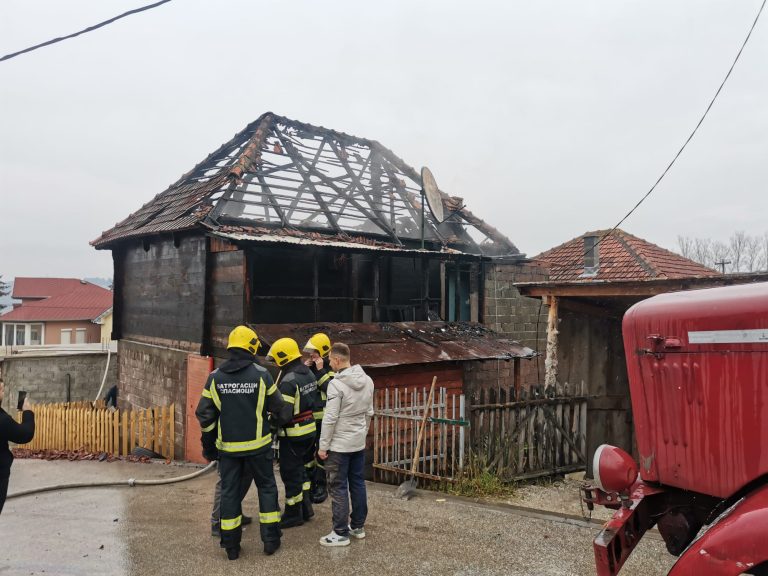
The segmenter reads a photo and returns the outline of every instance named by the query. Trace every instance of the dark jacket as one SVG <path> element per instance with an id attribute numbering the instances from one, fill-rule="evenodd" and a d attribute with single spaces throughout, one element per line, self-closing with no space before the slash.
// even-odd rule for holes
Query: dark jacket
<path id="1" fill-rule="evenodd" d="M 320 397 L 320 401 L 322 408 L 314 412 L 315 421 L 322 421 L 324 414 L 324 410 L 327 399 L 327 393 L 328 385 L 334 374 L 333 370 L 330 367 L 328 356 L 327 354 L 323 359 L 324 361 L 323 368 L 319 369 L 315 367 L 314 363 L 309 367 L 313 374 L 317 382 L 318 390 Z"/>
<path id="2" fill-rule="evenodd" d="M 284 366 L 278 385 L 283 400 L 292 406 L 293 417 L 288 424 L 279 430 L 279 436 L 287 436 L 291 438 L 303 438 L 309 435 L 314 435 L 316 431 L 314 413 L 322 409 L 322 404 L 316 380 L 311 370 L 298 359 Z"/>
<path id="3" fill-rule="evenodd" d="M 35 428 L 34 413 L 29 410 L 24 411 L 22 417 L 22 422 L 18 423 L 13 420 L 10 415 L 0 408 L 0 478 L 8 478 L 10 474 L 10 470 L 13 459 L 8 443 L 13 442 L 19 444 L 24 444 L 31 441 L 34 436 Z"/>
<path id="4" fill-rule="evenodd" d="M 196 411 L 196 415 L 201 425 L 204 454 L 211 460 L 216 451 L 232 456 L 249 456 L 270 450 L 272 439 L 269 421 L 269 412 L 274 415 L 279 424 L 284 424 L 292 418 L 291 407 L 284 403 L 272 378 L 267 370 L 253 362 L 253 357 L 246 358 L 234 353 L 229 360 L 209 375 Z"/>

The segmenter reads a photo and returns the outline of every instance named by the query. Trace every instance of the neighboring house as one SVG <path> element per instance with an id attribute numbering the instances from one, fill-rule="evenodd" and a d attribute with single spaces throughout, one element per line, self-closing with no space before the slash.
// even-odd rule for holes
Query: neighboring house
<path id="1" fill-rule="evenodd" d="M 516 287 L 523 297 L 540 298 L 549 310 L 548 321 L 541 326 L 547 333 L 546 382 L 568 383 L 573 386 L 582 386 L 587 395 L 587 462 L 591 466 L 592 454 L 598 445 L 607 442 L 632 451 L 634 444 L 632 418 L 625 355 L 621 331 L 623 314 L 634 304 L 655 294 L 747 282 L 764 281 L 768 276 L 764 274 L 725 275 L 621 230 L 588 232 L 533 258 L 549 267 L 549 279 L 545 281 L 517 283 Z"/>
<path id="2" fill-rule="evenodd" d="M 12 297 L 22 302 L 0 317 L 2 328 L 2 345 L 13 346 L 61 345 L 98 343 L 102 341 L 102 325 L 105 320 L 111 321 L 112 295 L 111 291 L 91 283 L 74 278 L 15 278 Z"/>
<path id="3" fill-rule="evenodd" d="M 199 355 L 225 358 L 228 332 L 237 324 L 251 323 L 266 341 L 293 334 L 301 346 L 313 331 L 325 331 L 351 345 L 353 357 L 373 373 L 378 386 L 428 386 L 434 374 L 442 386 L 458 391 L 522 378 L 518 359 L 532 356 L 532 350 L 503 338 L 513 334 L 509 277 L 502 266 L 521 274 L 530 263 L 509 239 L 467 210 L 462 199 L 439 192 L 433 201 L 441 220 L 421 204 L 421 174 L 379 143 L 266 113 L 237 134 L 171 186 L 91 243 L 98 249 L 112 250 L 114 262 L 114 333 L 119 342 L 119 382 L 122 398 L 135 408 L 172 401 L 190 413 L 178 410 L 176 439 L 184 437 L 186 426 L 198 426 L 192 414 L 204 377 L 188 377 Z M 198 444 L 199 432 L 188 435 L 193 446 Z M 463 322 L 486 322 L 493 330 Z"/>

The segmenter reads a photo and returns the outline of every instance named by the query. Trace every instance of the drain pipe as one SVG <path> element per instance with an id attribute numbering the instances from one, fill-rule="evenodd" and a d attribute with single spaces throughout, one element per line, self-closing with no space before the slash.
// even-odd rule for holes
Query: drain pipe
<path id="1" fill-rule="evenodd" d="M 71 375 L 70 373 L 66 373 L 66 402 L 69 403 L 71 402 Z"/>
<path id="2" fill-rule="evenodd" d="M 208 465 L 201 469 L 189 474 L 172 478 L 143 480 L 131 478 L 127 480 L 106 482 L 76 483 L 52 485 L 43 487 L 16 492 L 7 496 L 8 500 L 21 497 L 48 492 L 72 489 L 106 487 L 123 487 L 146 486 L 154 486 L 172 484 L 190 480 L 200 476 L 214 468 L 216 465 L 216 461 L 212 461 Z"/>
<path id="3" fill-rule="evenodd" d="M 100 388 L 94 400 L 94 402 L 98 401 L 101 396 L 108 372 L 110 363 L 111 349 L 108 345 L 107 349 L 108 355 L 105 369 Z"/>

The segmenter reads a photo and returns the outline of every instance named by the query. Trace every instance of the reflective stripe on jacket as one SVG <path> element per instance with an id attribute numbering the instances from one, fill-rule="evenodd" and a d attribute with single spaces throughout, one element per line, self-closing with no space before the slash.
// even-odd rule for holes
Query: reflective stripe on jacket
<path id="1" fill-rule="evenodd" d="M 268 413 L 272 412 L 282 424 L 291 418 L 290 406 L 285 405 L 271 376 L 267 370 L 256 364 L 251 364 L 239 371 L 228 373 L 217 369 L 210 374 L 203 390 L 196 412 L 203 434 L 203 441 L 215 439 L 215 446 L 221 452 L 239 456 L 251 455 L 263 450 L 268 450 L 272 440 L 269 423 Z"/>
<path id="2" fill-rule="evenodd" d="M 283 376 L 277 385 L 284 401 L 292 405 L 293 409 L 293 418 L 290 423 L 279 430 L 279 436 L 302 437 L 316 432 L 314 412 L 322 409 L 322 404 L 320 398 L 316 380 L 310 369 L 299 361 L 295 361 L 284 368 Z"/>

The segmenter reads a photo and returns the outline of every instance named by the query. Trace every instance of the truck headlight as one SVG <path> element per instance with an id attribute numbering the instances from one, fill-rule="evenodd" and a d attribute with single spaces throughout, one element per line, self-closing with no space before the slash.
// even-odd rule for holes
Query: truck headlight
<path id="1" fill-rule="evenodd" d="M 620 448 L 606 444 L 598 446 L 593 459 L 593 472 L 595 482 L 599 488 L 606 492 L 615 492 L 620 493 L 629 489 L 634 483 L 638 474 L 638 466 L 631 456 L 625 451 Z"/>

